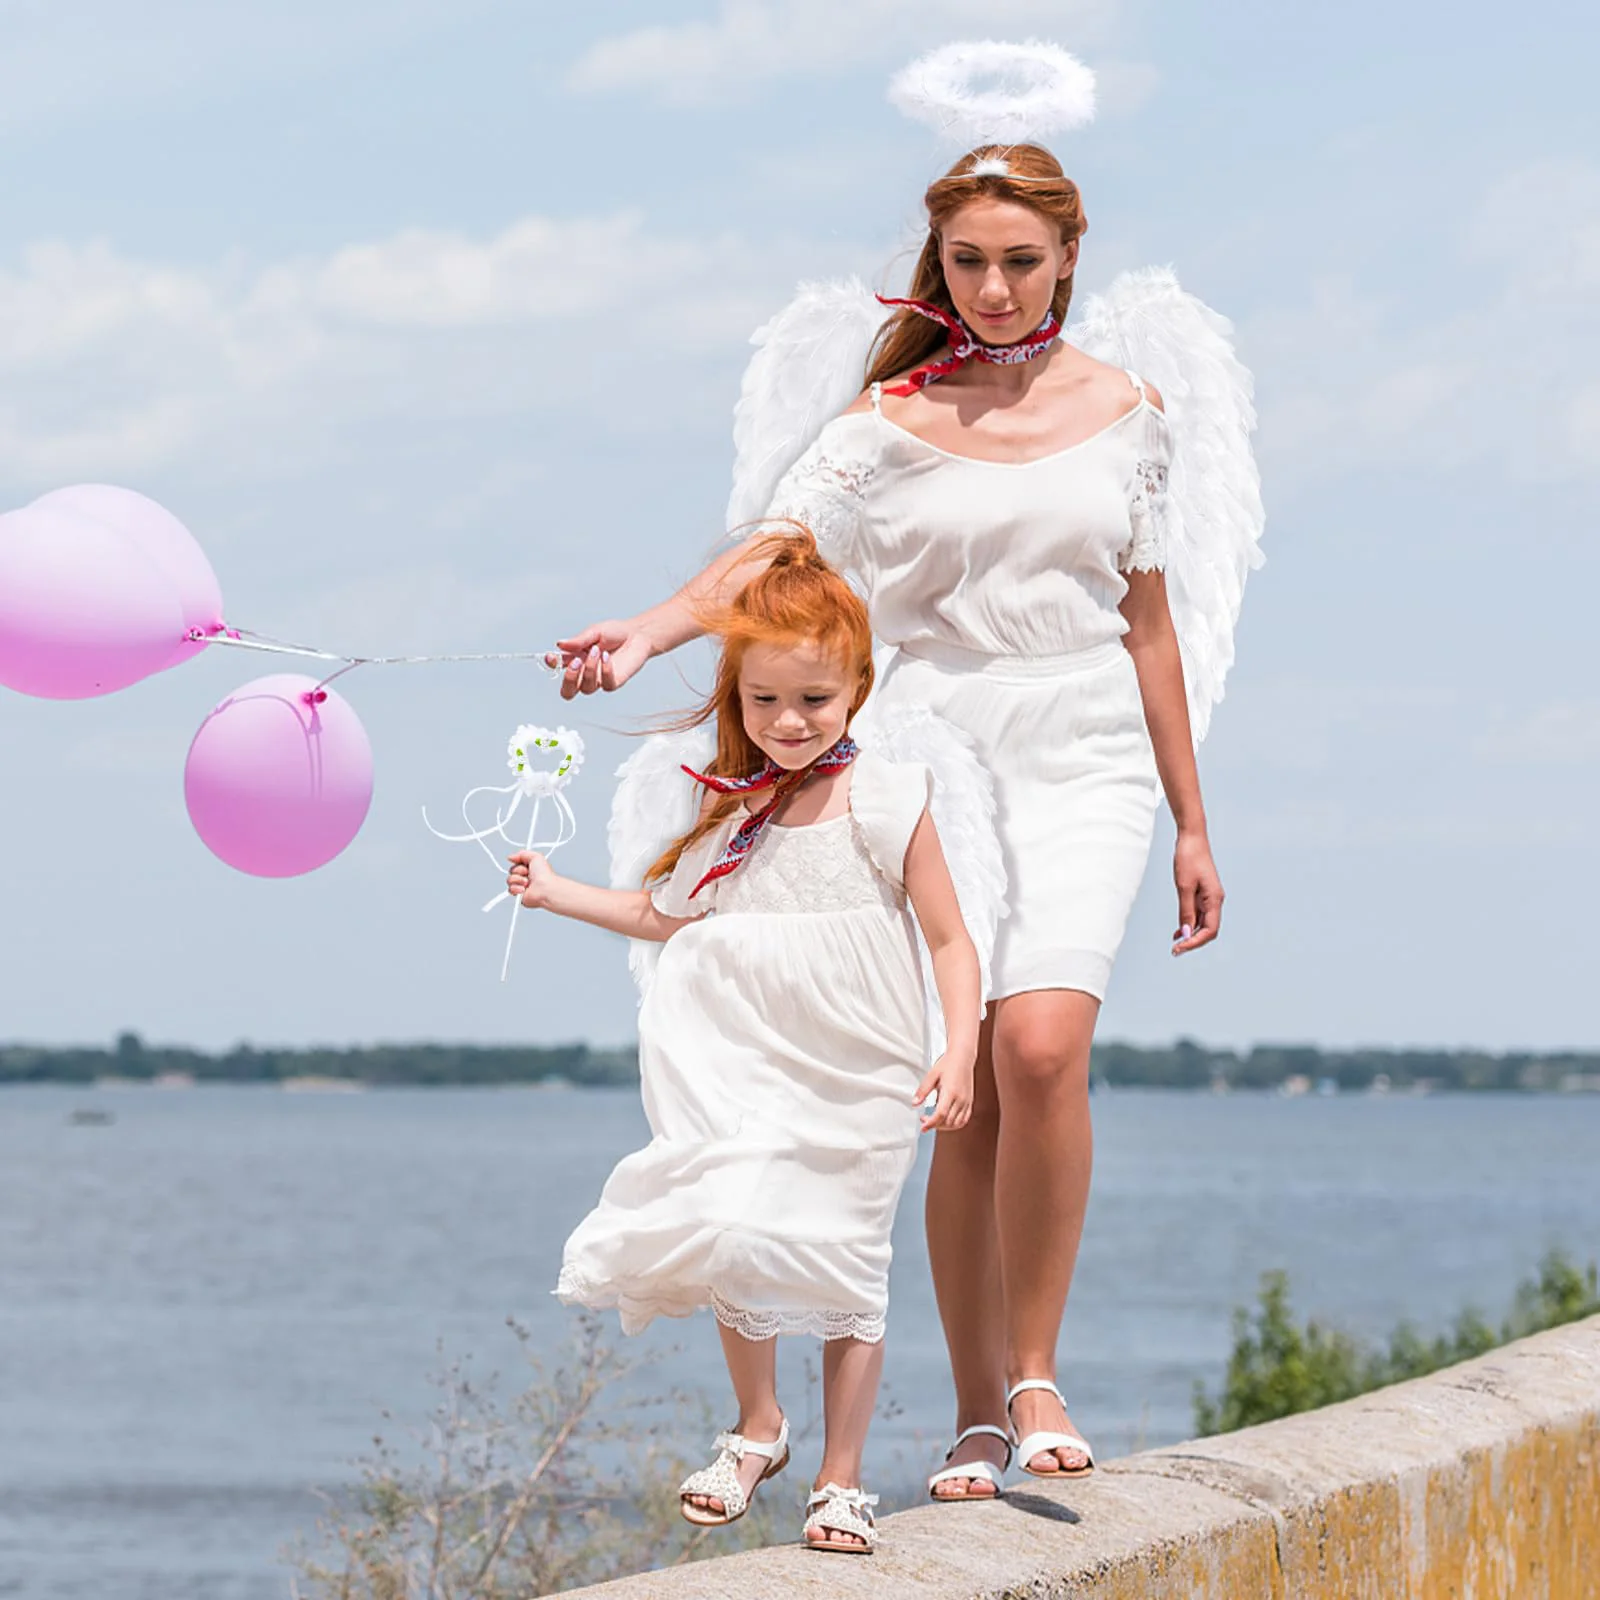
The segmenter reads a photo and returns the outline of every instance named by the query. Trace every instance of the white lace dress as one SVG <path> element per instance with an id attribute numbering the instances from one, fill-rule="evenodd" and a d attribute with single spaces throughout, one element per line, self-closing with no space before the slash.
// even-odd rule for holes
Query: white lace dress
<path id="1" fill-rule="evenodd" d="M 641 1079 L 652 1142 L 617 1164 L 596 1207 L 568 1238 L 556 1293 L 568 1303 L 618 1309 L 625 1332 L 636 1332 L 657 1315 L 682 1315 L 709 1305 L 721 1322 L 755 1339 L 781 1332 L 876 1340 L 883 1337 L 893 1214 L 916 1153 L 919 1114 L 910 1099 L 927 1065 L 927 1028 L 916 932 L 902 884 L 905 850 L 929 800 L 930 776 L 926 767 L 891 763 L 864 749 L 853 764 L 847 813 L 803 828 L 768 825 L 739 869 L 687 898 L 736 825 L 731 820 L 688 854 L 652 898 L 669 916 L 709 913 L 668 940 L 639 1018 Z"/>
<path id="2" fill-rule="evenodd" d="M 878 637 L 896 647 L 874 693 L 888 706 L 926 706 L 969 734 L 994 781 L 998 829 L 1008 877 L 1007 914 L 999 925 L 989 997 L 1066 987 L 1103 997 L 1149 851 L 1158 796 L 1157 776 L 1132 659 L 1121 644 L 1127 572 L 1165 566 L 1165 489 L 1172 445 L 1166 420 L 1130 373 L 1132 409 L 1075 447 L 1015 465 L 943 452 L 886 419 L 878 405 L 834 419 L 780 484 L 770 511 L 810 525 L 825 555 L 860 579 Z"/>

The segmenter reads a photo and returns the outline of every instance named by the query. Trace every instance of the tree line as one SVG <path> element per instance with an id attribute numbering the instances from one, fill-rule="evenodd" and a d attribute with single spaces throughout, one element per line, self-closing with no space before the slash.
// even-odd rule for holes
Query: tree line
<path id="1" fill-rule="evenodd" d="M 176 1079 L 208 1083 L 260 1084 L 310 1078 L 394 1086 L 499 1085 L 560 1081 L 582 1086 L 621 1086 L 638 1081 L 636 1048 L 598 1049 L 582 1043 L 531 1045 L 388 1044 L 348 1048 L 259 1048 L 242 1044 L 220 1054 L 147 1043 L 129 1031 L 108 1047 L 55 1047 L 0 1043 L 0 1084 Z M 1304 1045 L 1260 1045 L 1242 1052 L 1180 1040 L 1170 1046 L 1096 1045 L 1093 1056 L 1093 1078 L 1104 1087 L 1269 1090 L 1331 1086 L 1346 1092 L 1377 1089 L 1530 1092 L 1600 1088 L 1600 1053 L 1549 1053 L 1366 1049 L 1339 1051 Z"/>

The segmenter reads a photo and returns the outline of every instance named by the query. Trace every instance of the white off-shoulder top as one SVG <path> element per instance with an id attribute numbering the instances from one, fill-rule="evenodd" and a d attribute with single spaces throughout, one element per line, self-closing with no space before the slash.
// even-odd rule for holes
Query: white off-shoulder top
<path id="1" fill-rule="evenodd" d="M 1138 396 L 1135 406 L 1093 435 L 1066 449 L 1023 463 L 994 462 L 945 452 L 890 421 L 877 405 L 833 419 L 779 484 L 768 517 L 797 519 L 812 530 L 825 557 L 858 576 L 869 602 L 876 635 L 892 645 L 929 641 L 988 654 L 1032 656 L 1071 653 L 1119 639 L 1128 626 L 1118 610 L 1130 571 L 1159 569 L 1165 565 L 1165 498 L 1172 443 L 1166 416 L 1147 399 L 1142 383 L 1130 374 Z"/>

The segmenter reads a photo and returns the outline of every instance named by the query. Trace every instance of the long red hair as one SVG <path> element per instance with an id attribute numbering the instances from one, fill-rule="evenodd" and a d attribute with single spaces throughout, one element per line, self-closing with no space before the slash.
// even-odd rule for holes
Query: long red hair
<path id="1" fill-rule="evenodd" d="M 664 726 L 678 732 L 715 720 L 718 749 L 706 772 L 725 778 L 744 778 L 762 771 L 769 758 L 746 733 L 738 686 L 745 651 L 758 642 L 787 648 L 811 643 L 836 656 L 854 685 L 847 722 L 862 706 L 873 684 L 872 637 L 866 605 L 844 578 L 821 557 L 812 533 L 798 522 L 752 546 L 752 557 L 767 556 L 769 564 L 723 609 L 704 612 L 697 619 L 705 630 L 722 641 L 713 688 L 703 705 Z M 668 878 L 683 854 L 735 813 L 744 802 L 740 794 L 714 795 L 694 826 L 663 853 L 644 876 L 647 887 Z M 779 781 L 779 794 L 801 781 L 801 772 Z"/>
<path id="2" fill-rule="evenodd" d="M 973 150 L 927 188 L 924 198 L 930 227 L 913 272 L 908 297 L 927 301 L 955 315 L 955 306 L 947 286 L 940 257 L 941 230 L 958 210 L 979 198 L 996 198 L 1027 207 L 1057 226 L 1064 245 L 1082 236 L 1087 228 L 1078 189 L 1049 151 L 1033 143 L 1009 146 L 989 145 Z M 902 307 L 887 320 L 876 339 L 867 365 L 866 384 L 881 382 L 928 360 L 946 344 L 945 329 L 915 311 Z M 1072 274 L 1057 282 L 1051 308 L 1064 324 L 1072 295 Z M 972 166 L 988 158 L 1002 158 L 1015 177 L 993 174 L 973 175 Z"/>

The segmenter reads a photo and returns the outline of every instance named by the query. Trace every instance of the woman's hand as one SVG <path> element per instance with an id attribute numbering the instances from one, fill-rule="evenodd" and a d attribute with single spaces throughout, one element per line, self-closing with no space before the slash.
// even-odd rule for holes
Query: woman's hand
<path id="1" fill-rule="evenodd" d="M 1173 935 L 1173 955 L 1180 955 L 1209 943 L 1218 936 L 1224 891 L 1214 863 L 1208 839 L 1204 833 L 1180 834 L 1175 849 L 1174 872 L 1177 893 L 1180 925 Z"/>
<path id="2" fill-rule="evenodd" d="M 655 653 L 653 643 L 636 621 L 610 620 L 591 625 L 570 638 L 558 640 L 556 649 L 545 656 L 546 665 L 563 668 L 560 692 L 564 699 L 601 690 L 614 691 L 635 674 Z"/>
<path id="3" fill-rule="evenodd" d="M 963 1060 L 947 1051 L 933 1066 L 915 1091 L 912 1103 L 920 1107 L 931 1093 L 938 1093 L 935 1108 L 922 1117 L 921 1128 L 924 1132 L 935 1129 L 955 1130 L 964 1126 L 970 1118 L 973 1102 L 974 1061 L 969 1055 Z"/>
<path id="4" fill-rule="evenodd" d="M 553 887 L 560 880 L 543 855 L 523 850 L 510 857 L 511 864 L 507 879 L 507 892 L 528 909 L 538 909 L 548 905 Z"/>

